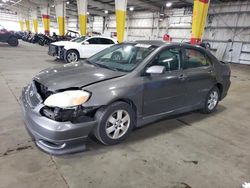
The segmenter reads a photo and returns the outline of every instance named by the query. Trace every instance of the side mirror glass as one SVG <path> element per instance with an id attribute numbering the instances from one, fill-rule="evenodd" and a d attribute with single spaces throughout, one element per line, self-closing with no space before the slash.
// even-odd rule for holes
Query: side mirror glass
<path id="1" fill-rule="evenodd" d="M 157 65 L 149 67 L 146 71 L 147 74 L 161 74 L 165 73 L 166 70 L 165 66 L 155 66 Z"/>

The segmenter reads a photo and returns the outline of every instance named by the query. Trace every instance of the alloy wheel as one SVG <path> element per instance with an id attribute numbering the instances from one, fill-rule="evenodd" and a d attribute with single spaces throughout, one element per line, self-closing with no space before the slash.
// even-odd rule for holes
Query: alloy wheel
<path id="1" fill-rule="evenodd" d="M 68 62 L 76 62 L 78 59 L 77 54 L 73 52 L 72 52 L 68 54 L 67 57 Z"/>
<path id="2" fill-rule="evenodd" d="M 117 110 L 111 114 L 107 120 L 105 129 L 106 131 L 107 136 L 112 139 L 118 139 L 122 137 L 128 130 L 130 125 L 130 117 L 129 113 L 125 110 Z"/>
<path id="3" fill-rule="evenodd" d="M 209 110 L 213 110 L 216 106 L 218 102 L 219 96 L 217 91 L 212 91 L 209 96 L 208 101 L 207 103 L 208 107 Z"/>

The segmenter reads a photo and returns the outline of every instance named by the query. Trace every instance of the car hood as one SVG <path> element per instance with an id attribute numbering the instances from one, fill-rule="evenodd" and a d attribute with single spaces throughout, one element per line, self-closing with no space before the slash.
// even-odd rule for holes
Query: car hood
<path id="1" fill-rule="evenodd" d="M 37 75 L 33 79 L 47 87 L 51 91 L 64 90 L 70 88 L 80 88 L 99 82 L 107 80 L 114 78 L 120 77 L 126 74 L 127 73 L 116 71 L 111 70 L 104 68 L 100 68 L 82 61 L 82 62 L 71 63 L 60 66 L 50 68 L 42 71 Z"/>
<path id="2" fill-rule="evenodd" d="M 72 43 L 68 43 L 68 44 L 64 46 L 64 49 L 68 50 L 69 49 L 81 47 L 82 44 L 81 43 L 71 42 Z"/>
<path id="3" fill-rule="evenodd" d="M 75 42 L 69 41 L 59 41 L 57 42 L 50 43 L 53 45 L 58 46 L 64 46 L 72 43 L 76 43 Z"/>

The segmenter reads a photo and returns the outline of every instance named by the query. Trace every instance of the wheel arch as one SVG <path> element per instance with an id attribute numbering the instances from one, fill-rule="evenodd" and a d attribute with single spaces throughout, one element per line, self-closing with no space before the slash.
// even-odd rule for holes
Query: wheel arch
<path id="1" fill-rule="evenodd" d="M 217 83 L 215 86 L 218 88 L 220 93 L 219 94 L 220 96 L 219 97 L 221 101 L 221 97 L 223 92 L 223 85 L 221 83 Z"/>
<path id="2" fill-rule="evenodd" d="M 137 107 L 134 102 L 130 99 L 126 98 L 118 98 L 120 99 L 116 99 L 112 101 L 108 104 L 105 106 L 107 106 L 113 103 L 118 102 L 124 102 L 130 105 L 134 111 L 137 118 L 137 112 L 138 114 Z"/>
<path id="3" fill-rule="evenodd" d="M 69 48 L 71 49 L 67 49 L 66 53 L 64 55 L 64 60 L 69 63 L 67 59 L 68 53 L 71 51 L 77 52 L 76 53 L 78 57 L 78 61 L 80 58 L 80 54 L 78 50 L 73 48 Z"/>
<path id="4" fill-rule="evenodd" d="M 73 51 L 77 52 L 78 57 L 80 58 L 80 54 L 78 50 L 74 48 L 69 48 L 71 49 L 67 49 L 67 54 L 69 51 Z"/>

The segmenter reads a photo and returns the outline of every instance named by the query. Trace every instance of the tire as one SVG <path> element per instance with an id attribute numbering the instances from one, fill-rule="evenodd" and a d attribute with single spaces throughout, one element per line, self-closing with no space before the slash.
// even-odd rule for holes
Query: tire
<path id="1" fill-rule="evenodd" d="M 66 52 L 66 56 L 65 59 L 67 63 L 76 62 L 79 60 L 79 53 L 75 50 L 69 50 Z"/>
<path id="2" fill-rule="evenodd" d="M 13 47 L 18 46 L 19 43 L 17 38 L 13 36 L 8 39 L 8 44 L 11 46 L 15 46 Z"/>
<path id="3" fill-rule="evenodd" d="M 38 42 L 38 43 L 40 46 L 44 46 L 44 43 L 42 39 L 41 38 Z"/>
<path id="4" fill-rule="evenodd" d="M 136 116 L 134 111 L 131 106 L 127 103 L 123 102 L 115 102 L 105 108 L 98 110 L 96 114 L 96 118 L 99 124 L 95 127 L 94 132 L 95 137 L 102 143 L 105 145 L 112 145 L 117 144 L 121 142 L 126 139 L 132 130 L 135 125 L 136 120 Z M 122 118 L 117 117 L 120 115 Z"/>
<path id="5" fill-rule="evenodd" d="M 217 87 L 213 87 L 208 93 L 206 97 L 206 98 L 203 109 L 202 108 L 202 113 L 207 114 L 214 112 L 216 109 L 219 101 L 220 93 L 219 89 Z"/>

